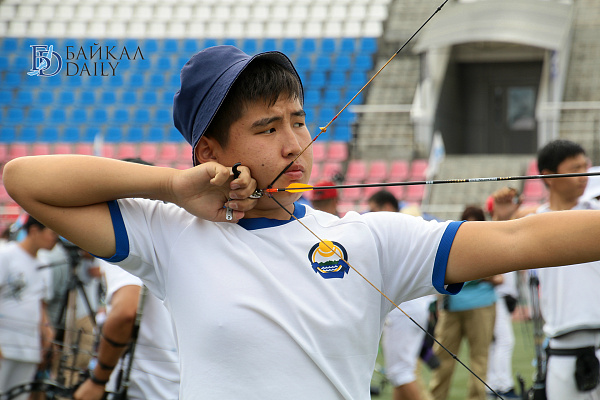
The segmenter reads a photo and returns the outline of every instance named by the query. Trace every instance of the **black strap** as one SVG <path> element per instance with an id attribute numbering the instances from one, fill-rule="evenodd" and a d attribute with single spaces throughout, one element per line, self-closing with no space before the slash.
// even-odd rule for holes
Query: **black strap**
<path id="1" fill-rule="evenodd" d="M 130 344 L 128 343 L 130 342 L 124 343 L 117 342 L 105 336 L 103 332 L 101 332 L 101 334 L 102 338 L 108 342 L 108 343 L 114 347 L 125 347 Z"/>
<path id="2" fill-rule="evenodd" d="M 98 379 L 94 374 L 92 370 L 89 370 L 89 379 L 94 383 L 98 385 L 104 386 L 108 383 L 109 379 L 105 380 Z"/>
<path id="3" fill-rule="evenodd" d="M 549 347 L 546 348 L 546 352 L 548 356 L 552 355 L 557 356 L 578 356 L 589 353 L 589 352 L 594 353 L 596 348 L 593 346 L 587 346 L 587 347 L 567 349 L 568 348 L 562 349 L 553 349 Z"/>

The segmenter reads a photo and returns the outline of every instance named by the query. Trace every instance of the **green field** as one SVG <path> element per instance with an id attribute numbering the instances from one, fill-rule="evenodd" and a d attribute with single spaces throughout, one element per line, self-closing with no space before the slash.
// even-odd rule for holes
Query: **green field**
<path id="1" fill-rule="evenodd" d="M 513 376 L 520 374 L 525 381 L 527 387 L 531 386 L 534 373 L 534 368 L 531 363 L 535 357 L 532 324 L 529 322 L 513 322 L 513 328 L 515 335 L 515 345 L 513 355 Z M 464 367 L 457 363 L 455 368 L 450 392 L 448 400 L 465 400 L 467 393 L 467 381 L 469 373 Z M 377 396 L 373 396 L 373 400 L 392 400 L 392 387 L 384 383 L 382 393 Z M 463 342 L 459 356 L 462 361 L 468 365 L 468 347 L 466 342 Z M 373 384 L 379 386 L 381 382 L 381 376 L 376 373 L 373 379 Z M 430 373 L 424 366 L 422 370 L 424 380 L 428 382 Z M 515 377 L 515 389 L 518 385 Z M 383 359 L 378 361 L 382 363 Z"/>

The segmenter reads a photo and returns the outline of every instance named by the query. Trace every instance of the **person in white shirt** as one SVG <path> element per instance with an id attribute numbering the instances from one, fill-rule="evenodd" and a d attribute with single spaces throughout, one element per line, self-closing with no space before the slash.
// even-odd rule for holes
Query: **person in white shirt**
<path id="1" fill-rule="evenodd" d="M 293 183 L 308 184 L 312 167 L 311 136 L 306 126 L 301 82 L 290 60 L 280 52 L 266 52 L 251 57 L 233 46 L 215 46 L 195 54 L 181 71 L 181 87 L 174 99 L 174 124 L 191 144 L 194 168 L 182 170 L 141 165 L 103 158 L 71 155 L 15 158 L 5 165 L 3 180 L 8 193 L 20 205 L 78 246 L 136 275 L 167 307 L 174 323 L 179 350 L 181 372 L 180 399 L 370 399 L 370 385 L 384 319 L 393 306 L 366 279 L 397 303 L 436 293 L 457 293 L 464 282 L 523 268 L 587 262 L 600 259 L 600 211 L 551 213 L 508 222 L 431 222 L 398 213 L 347 213 L 342 219 L 295 202 L 302 193 L 282 192 L 261 196 L 255 189 L 284 188 Z M 239 176 L 232 167 L 240 161 Z"/>
<path id="2" fill-rule="evenodd" d="M 50 249 L 54 247 L 58 238 L 57 234 L 29 215 L 22 228 L 27 234 L 21 242 L 10 242 L 0 250 L 0 394 L 5 392 L 16 386 L 32 382 L 39 364 L 42 360 L 42 343 L 49 344 L 54 334 L 52 327 L 46 315 L 44 300 L 47 296 L 48 286 L 46 271 L 39 268 L 43 265 L 37 258 L 37 254 L 40 249 Z M 28 393 L 17 396 L 16 399 L 27 399 Z"/>

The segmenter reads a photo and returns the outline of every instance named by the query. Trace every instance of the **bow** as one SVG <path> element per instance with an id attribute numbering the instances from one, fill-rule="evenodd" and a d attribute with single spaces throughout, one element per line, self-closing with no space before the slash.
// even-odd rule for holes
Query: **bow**
<path id="1" fill-rule="evenodd" d="M 273 180 L 265 190 L 254 192 L 259 196 L 265 193 L 281 208 L 306 229 L 323 245 L 333 254 L 335 254 L 355 272 L 397 309 L 399 310 L 423 331 L 429 336 L 443 349 L 448 353 L 482 383 L 494 394 L 501 399 L 503 398 L 496 392 L 481 378 L 476 374 L 464 363 L 460 359 L 444 346 L 424 328 L 411 317 L 380 289 L 349 263 L 340 250 L 331 243 L 321 238 L 280 203 L 273 195 L 273 193 L 285 190 L 272 189 L 275 183 L 293 164 L 318 138 L 322 133 L 326 132 L 328 128 L 338 117 L 354 100 L 406 46 L 422 29 L 442 8 L 449 0 L 445 0 L 430 16 L 389 59 L 346 104 L 324 127 L 319 127 L 320 131 L 309 143 Z"/>

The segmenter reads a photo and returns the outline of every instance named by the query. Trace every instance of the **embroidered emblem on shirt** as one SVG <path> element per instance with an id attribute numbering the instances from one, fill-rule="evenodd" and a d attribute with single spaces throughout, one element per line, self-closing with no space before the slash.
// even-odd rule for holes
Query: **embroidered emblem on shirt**
<path id="1" fill-rule="evenodd" d="M 349 267 L 346 261 L 347 259 L 347 253 L 345 249 L 340 243 L 329 241 L 326 241 L 315 244 L 308 253 L 309 260 L 314 271 L 320 275 L 325 279 L 342 278 L 349 272 Z"/>

